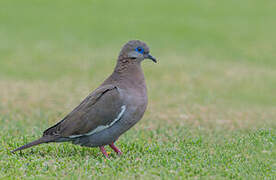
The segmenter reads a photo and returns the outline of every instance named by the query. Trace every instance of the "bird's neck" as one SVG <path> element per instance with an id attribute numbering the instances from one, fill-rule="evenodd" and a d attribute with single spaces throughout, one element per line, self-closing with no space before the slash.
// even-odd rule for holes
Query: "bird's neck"
<path id="1" fill-rule="evenodd" d="M 113 76 L 115 76 L 117 80 L 121 81 L 121 80 L 130 82 L 131 83 L 134 85 L 137 84 L 144 85 L 145 83 L 145 81 L 143 71 L 141 65 L 141 63 L 136 61 L 137 60 L 129 59 L 119 59 L 117 62 L 117 64 L 113 73 Z"/>

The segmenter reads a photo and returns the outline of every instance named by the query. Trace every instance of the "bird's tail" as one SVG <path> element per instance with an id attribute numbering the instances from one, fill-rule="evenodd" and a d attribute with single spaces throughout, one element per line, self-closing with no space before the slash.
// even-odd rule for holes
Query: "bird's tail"
<path id="1" fill-rule="evenodd" d="M 36 140 L 22 146 L 12 151 L 11 152 L 13 153 L 17 151 L 32 147 L 33 146 L 38 145 L 43 143 L 54 142 L 56 139 L 56 137 L 50 136 L 44 136 Z"/>

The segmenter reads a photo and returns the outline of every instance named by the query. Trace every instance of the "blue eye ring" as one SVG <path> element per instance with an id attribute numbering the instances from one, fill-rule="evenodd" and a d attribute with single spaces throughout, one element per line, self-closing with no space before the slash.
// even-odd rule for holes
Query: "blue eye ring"
<path id="1" fill-rule="evenodd" d="M 144 49 L 142 47 L 138 47 L 134 50 L 137 51 L 139 53 L 143 54 L 144 53 Z"/>

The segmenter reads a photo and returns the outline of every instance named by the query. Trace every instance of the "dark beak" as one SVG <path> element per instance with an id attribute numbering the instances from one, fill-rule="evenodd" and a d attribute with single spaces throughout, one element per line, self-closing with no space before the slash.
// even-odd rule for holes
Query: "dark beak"
<path id="1" fill-rule="evenodd" d="M 149 54 L 147 54 L 145 58 L 146 59 L 150 59 L 154 62 L 157 63 L 157 62 L 156 58 L 152 56 Z"/>

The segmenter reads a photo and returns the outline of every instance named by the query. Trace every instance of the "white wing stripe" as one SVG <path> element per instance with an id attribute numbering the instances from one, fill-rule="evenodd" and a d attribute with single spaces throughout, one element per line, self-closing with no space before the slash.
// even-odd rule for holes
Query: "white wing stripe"
<path id="1" fill-rule="evenodd" d="M 121 107 L 121 111 L 118 115 L 110 124 L 103 126 L 104 125 L 99 126 L 95 129 L 90 132 L 89 132 L 85 134 L 77 135 L 72 135 L 68 137 L 70 138 L 74 138 L 84 136 L 88 136 L 101 131 L 108 128 L 118 121 L 122 116 L 124 113 L 126 109 L 126 105 L 124 105 Z"/>

